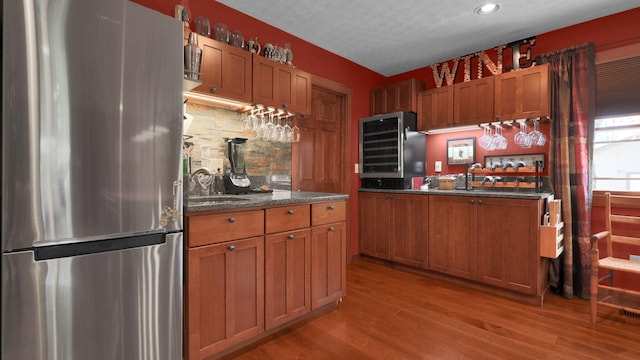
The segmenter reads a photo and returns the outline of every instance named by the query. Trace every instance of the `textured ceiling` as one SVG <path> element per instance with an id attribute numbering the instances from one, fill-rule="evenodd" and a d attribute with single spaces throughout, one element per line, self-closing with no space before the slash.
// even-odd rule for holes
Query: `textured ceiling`
<path id="1" fill-rule="evenodd" d="M 381 74 L 389 76 L 423 67 L 468 54 L 611 14 L 638 7 L 639 0 L 499 0 L 500 10 L 492 15 L 479 16 L 473 11 L 487 0 L 260 0 L 218 0 L 219 2 Z"/>

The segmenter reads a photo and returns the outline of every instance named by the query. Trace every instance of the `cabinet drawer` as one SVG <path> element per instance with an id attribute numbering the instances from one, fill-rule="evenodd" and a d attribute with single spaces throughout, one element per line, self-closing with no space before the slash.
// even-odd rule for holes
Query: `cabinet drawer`
<path id="1" fill-rule="evenodd" d="M 346 221 L 346 201 L 338 201 L 336 202 L 320 203 L 312 204 L 312 224 L 313 226 L 337 222 Z"/>
<path id="2" fill-rule="evenodd" d="M 286 206 L 266 209 L 265 223 L 266 234 L 273 233 L 296 229 L 304 228 L 310 226 L 310 205 L 297 205 L 293 206 Z"/>
<path id="3" fill-rule="evenodd" d="M 188 243 L 188 247 L 192 247 L 238 239 L 262 235 L 264 234 L 264 210 L 256 210 L 254 211 L 235 212 L 216 214 L 189 216 L 187 219 Z"/>

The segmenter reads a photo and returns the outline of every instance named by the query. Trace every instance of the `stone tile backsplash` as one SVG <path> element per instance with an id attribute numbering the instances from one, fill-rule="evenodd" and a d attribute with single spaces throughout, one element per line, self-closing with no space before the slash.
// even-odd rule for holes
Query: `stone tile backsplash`
<path id="1" fill-rule="evenodd" d="M 291 190 L 291 144 L 259 140 L 250 131 L 242 129 L 242 114 L 237 112 L 200 104 L 187 103 L 186 112 L 194 117 L 188 129 L 185 121 L 185 134 L 193 136 L 189 141 L 195 144 L 191 152 L 191 168 L 193 172 L 202 167 L 206 167 L 211 173 L 215 173 L 219 167 L 224 174 L 230 171 L 230 165 L 227 159 L 225 138 L 248 138 L 246 152 L 246 170 L 253 188 L 266 185 L 276 189 Z M 189 179 L 189 186 L 184 188 L 189 194 L 200 195 L 205 195 L 206 190 L 193 179 Z"/>

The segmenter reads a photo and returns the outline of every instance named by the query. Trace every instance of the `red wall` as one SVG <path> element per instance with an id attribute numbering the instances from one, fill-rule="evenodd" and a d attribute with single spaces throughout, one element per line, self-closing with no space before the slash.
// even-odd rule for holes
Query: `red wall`
<path id="1" fill-rule="evenodd" d="M 294 62 L 298 68 L 318 76 L 341 83 L 351 88 L 353 92 L 351 119 L 351 167 L 358 162 L 358 119 L 369 115 L 369 92 L 371 88 L 405 79 L 416 78 L 425 82 L 428 88 L 435 87 L 431 70 L 428 63 L 422 68 L 387 78 L 354 63 L 271 26 L 227 7 L 213 0 L 132 0 L 140 4 L 172 16 L 175 3 L 179 3 L 187 7 L 191 20 L 200 15 L 210 18 L 212 23 L 221 22 L 227 24 L 230 30 L 241 30 L 246 38 L 258 36 L 261 44 L 268 42 L 278 44 L 290 43 L 294 56 Z M 640 18 L 640 7 L 632 10 L 537 36 L 537 42 L 532 49 L 534 57 L 540 54 L 588 42 L 595 42 L 599 51 L 640 41 L 640 27 L 637 23 Z M 443 172 L 462 172 L 457 167 L 447 168 L 444 155 L 446 138 L 465 137 L 470 133 L 445 134 L 428 136 L 428 171 L 433 169 L 433 157 L 443 157 Z M 354 176 L 350 194 L 352 206 L 350 215 L 351 233 L 351 254 L 358 254 L 357 190 L 360 184 L 358 176 Z M 510 52 L 507 48 L 504 55 L 505 62 L 510 65 Z M 477 160 L 483 159 L 484 154 L 478 146 Z M 462 67 L 459 68 L 457 81 L 461 81 Z M 496 59 L 490 48 L 487 52 L 491 59 Z M 548 125 L 541 128 L 548 134 Z M 531 152 L 539 152 L 537 148 L 532 148 Z M 542 150 L 548 152 L 548 144 Z M 514 153 L 508 149 L 507 154 Z M 515 149 L 514 144 L 508 147 Z M 482 135 L 476 131 L 477 136 Z"/>

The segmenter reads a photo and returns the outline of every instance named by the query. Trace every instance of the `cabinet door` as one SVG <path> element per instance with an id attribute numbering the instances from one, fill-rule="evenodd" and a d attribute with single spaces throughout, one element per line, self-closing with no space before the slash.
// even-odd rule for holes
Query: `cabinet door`
<path id="1" fill-rule="evenodd" d="M 208 95 L 212 95 L 241 101 L 250 102 L 252 95 L 251 85 L 252 77 L 252 69 L 251 54 L 243 50 L 202 36 L 198 36 L 199 44 L 202 49 L 201 71 L 202 73 L 201 79 L 202 85 L 193 90 Z"/>
<path id="2" fill-rule="evenodd" d="M 417 112 L 417 96 L 420 91 L 424 90 L 425 86 L 423 82 L 416 79 L 411 79 L 400 82 L 371 90 L 371 115 L 383 114 L 387 113 L 404 111 L 409 112 Z"/>
<path id="3" fill-rule="evenodd" d="M 404 81 L 398 83 L 393 86 L 393 90 L 394 98 L 392 103 L 388 102 L 389 112 L 405 111 L 412 112 L 417 112 L 417 96 L 420 91 L 424 90 L 425 87 L 423 82 L 415 79 L 412 79 Z"/>
<path id="4" fill-rule="evenodd" d="M 345 294 L 346 274 L 346 224 L 343 222 L 314 227 L 312 228 L 311 251 L 311 306 L 312 310 L 319 308 L 334 301 L 340 300 Z"/>
<path id="5" fill-rule="evenodd" d="M 416 267 L 426 269 L 428 262 L 428 196 L 422 195 L 409 195 L 393 194 L 390 203 L 390 222 L 391 226 L 390 245 L 390 259 L 393 261 Z"/>
<path id="6" fill-rule="evenodd" d="M 312 82 L 311 75 L 302 71 L 293 69 L 293 82 L 292 87 L 293 91 L 290 107 L 287 109 L 291 112 L 298 114 L 310 115 L 312 112 Z"/>
<path id="7" fill-rule="evenodd" d="M 454 118 L 453 122 L 455 126 L 471 125 L 494 121 L 493 96 L 494 98 L 494 76 L 461 83 L 454 84 Z"/>
<path id="8" fill-rule="evenodd" d="M 390 246 L 389 242 L 390 230 L 390 225 L 389 194 L 383 193 L 374 193 L 360 192 L 359 197 L 360 253 L 382 259 L 389 260 L 390 256 Z"/>
<path id="9" fill-rule="evenodd" d="M 310 247 L 311 233 L 309 229 L 305 229 L 265 236 L 265 326 L 267 330 L 278 326 L 309 312 L 311 307 L 310 300 Z"/>
<path id="10" fill-rule="evenodd" d="M 418 130 L 426 131 L 432 129 L 444 128 L 453 125 L 453 87 L 449 86 L 445 86 L 439 88 L 431 89 L 420 92 L 418 96 Z"/>
<path id="11" fill-rule="evenodd" d="M 525 118 L 530 118 L 550 115 L 550 91 L 549 68 L 547 64 L 536 66 L 526 69 L 504 73 L 495 76 L 495 113 L 501 120 L 505 120 Z"/>
<path id="12" fill-rule="evenodd" d="M 476 199 L 468 197 L 448 196 L 430 196 L 429 203 L 429 268 L 435 270 L 470 279 L 476 279 Z"/>
<path id="13" fill-rule="evenodd" d="M 189 249 L 188 254 L 187 299 L 188 309 L 186 330 L 188 359 L 201 359 L 212 355 L 228 347 L 255 336 L 264 331 L 264 237 L 256 237 L 247 239 Z"/>
<path id="14" fill-rule="evenodd" d="M 525 293 L 537 294 L 537 268 L 540 263 L 538 248 L 538 229 L 540 200 L 500 199 L 484 198 L 478 208 L 478 280 L 493 285 Z"/>
<path id="15" fill-rule="evenodd" d="M 374 88 L 376 89 L 371 90 L 371 115 L 383 114 L 387 113 L 387 87 Z"/>
<path id="16" fill-rule="evenodd" d="M 309 74 L 275 62 L 254 54 L 253 59 L 253 102 L 267 106 L 271 106 L 293 112 L 304 114 L 311 114 L 311 77 Z"/>

